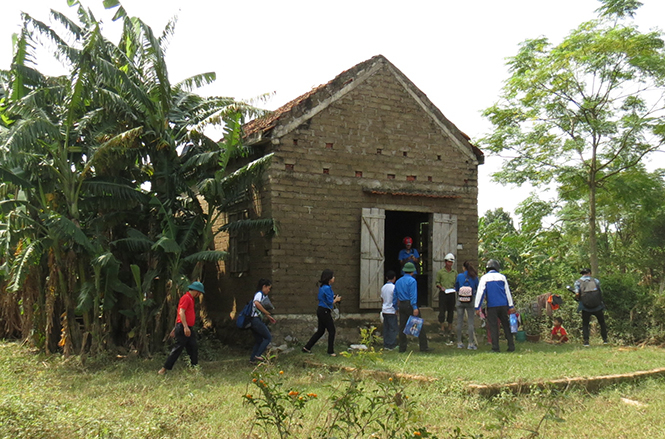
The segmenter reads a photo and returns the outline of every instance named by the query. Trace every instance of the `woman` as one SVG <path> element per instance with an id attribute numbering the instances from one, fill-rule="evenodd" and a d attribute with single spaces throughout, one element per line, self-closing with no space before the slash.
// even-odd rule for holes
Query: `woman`
<path id="1" fill-rule="evenodd" d="M 271 281 L 267 279 L 260 279 L 257 286 L 257 291 L 253 299 L 254 305 L 251 317 L 251 329 L 255 337 L 255 343 L 250 358 L 250 363 L 255 363 L 261 361 L 265 361 L 263 354 L 268 345 L 271 341 L 272 337 L 267 325 L 261 319 L 259 312 L 266 316 L 271 324 L 277 322 L 265 308 L 262 303 L 263 299 L 271 292 Z"/>
<path id="2" fill-rule="evenodd" d="M 335 303 L 337 303 L 341 300 L 341 296 L 335 295 L 332 290 L 331 285 L 335 280 L 333 271 L 329 269 L 325 269 L 322 273 L 319 281 L 318 306 L 317 311 L 318 329 L 308 342 L 302 349 L 303 352 L 310 353 L 314 345 L 324 334 L 327 329 L 328 333 L 328 355 L 335 357 L 334 349 L 335 327 L 333 318 L 331 314 Z"/>
<path id="3" fill-rule="evenodd" d="M 470 261 L 465 261 L 463 265 L 465 271 L 457 276 L 455 283 L 455 289 L 457 293 L 457 300 L 456 304 L 457 310 L 457 325 L 456 329 L 457 335 L 457 348 L 464 348 L 462 341 L 462 329 L 465 310 L 467 315 L 468 331 L 468 342 L 467 349 L 476 350 L 474 326 L 474 307 L 475 295 L 478 287 L 479 281 L 477 272 Z"/>

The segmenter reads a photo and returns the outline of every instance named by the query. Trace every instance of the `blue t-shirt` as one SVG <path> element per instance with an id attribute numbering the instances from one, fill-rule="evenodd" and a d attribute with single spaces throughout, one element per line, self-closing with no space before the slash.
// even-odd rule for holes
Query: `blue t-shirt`
<path id="1" fill-rule="evenodd" d="M 408 300 L 410 303 L 413 309 L 418 309 L 417 302 L 417 280 L 411 275 L 407 274 L 399 278 L 395 284 L 395 288 L 393 302 L 395 309 L 398 309 L 397 302 Z"/>
<path id="2" fill-rule="evenodd" d="M 318 296 L 319 301 L 318 306 L 329 309 L 333 309 L 334 294 L 332 288 L 328 285 L 325 284 L 320 286 Z"/>
<path id="3" fill-rule="evenodd" d="M 410 251 L 406 249 L 402 249 L 399 253 L 398 258 L 400 262 L 405 261 L 411 256 L 415 257 L 417 259 L 421 258 L 420 257 L 419 252 L 414 248 L 413 247 Z M 418 264 L 414 262 L 414 264 L 416 267 L 416 272 L 417 274 Z M 402 274 L 404 275 L 405 274 L 402 270 Z"/>

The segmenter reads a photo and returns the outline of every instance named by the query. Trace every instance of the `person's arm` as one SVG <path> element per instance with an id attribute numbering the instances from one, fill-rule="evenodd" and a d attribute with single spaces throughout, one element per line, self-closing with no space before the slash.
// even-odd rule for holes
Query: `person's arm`
<path id="1" fill-rule="evenodd" d="M 485 290 L 485 286 L 486 282 L 484 278 L 481 278 L 479 284 L 477 291 L 475 300 L 474 307 L 476 311 L 476 315 L 480 315 L 480 309 L 482 301 L 484 296 Z"/>
<path id="2" fill-rule="evenodd" d="M 178 312 L 179 312 L 181 322 L 183 325 L 184 333 L 187 338 L 191 335 L 191 331 L 187 322 L 184 308 L 179 308 Z"/>
<path id="3" fill-rule="evenodd" d="M 276 321 L 271 315 L 263 306 L 260 301 L 256 300 L 255 299 L 254 304 L 258 310 L 266 316 L 271 323 L 276 323 Z"/>
<path id="4" fill-rule="evenodd" d="M 508 302 L 509 309 L 509 313 L 515 313 L 515 310 L 513 301 L 509 285 L 507 280 L 504 275 L 504 281 L 505 291 Z"/>
<path id="5" fill-rule="evenodd" d="M 419 313 L 419 312 L 417 304 L 417 283 L 414 278 L 414 282 L 410 283 L 409 287 L 409 291 L 410 303 L 413 309 L 413 315 L 418 317 Z"/>

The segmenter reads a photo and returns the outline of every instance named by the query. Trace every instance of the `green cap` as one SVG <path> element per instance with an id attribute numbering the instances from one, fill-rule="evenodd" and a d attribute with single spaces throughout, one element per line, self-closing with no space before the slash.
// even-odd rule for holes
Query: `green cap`
<path id="1" fill-rule="evenodd" d="M 416 269 L 415 265 L 411 262 L 408 262 L 404 265 L 403 270 L 406 273 L 411 273 L 416 271 Z"/>
<path id="2" fill-rule="evenodd" d="M 204 294 L 204 287 L 202 283 L 198 281 L 196 281 L 194 282 L 188 286 L 188 290 L 193 290 L 198 291 L 202 294 Z"/>

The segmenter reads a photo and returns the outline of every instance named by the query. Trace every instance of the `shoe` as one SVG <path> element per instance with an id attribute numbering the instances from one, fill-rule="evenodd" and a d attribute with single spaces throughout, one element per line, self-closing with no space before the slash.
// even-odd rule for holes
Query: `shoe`
<path id="1" fill-rule="evenodd" d="M 304 347 L 302 347 L 302 352 L 305 353 L 311 354 L 312 353 L 311 350 L 308 349 Z"/>
<path id="2" fill-rule="evenodd" d="M 469 350 L 477 350 L 477 346 L 473 344 L 469 344 L 467 348 Z"/>
<path id="3" fill-rule="evenodd" d="M 584 342 L 583 347 L 590 347 L 589 343 L 585 343 Z"/>
<path id="4" fill-rule="evenodd" d="M 158 372 L 159 375 L 164 375 L 167 371 L 163 366 Z"/>
<path id="5" fill-rule="evenodd" d="M 335 353 L 330 353 L 329 356 L 332 357 L 337 357 L 337 354 Z"/>
<path id="6" fill-rule="evenodd" d="M 251 358 L 250 361 L 251 364 L 255 364 L 260 362 L 264 362 L 266 361 L 264 357 L 260 356 L 256 356 L 258 357 Z"/>
<path id="7" fill-rule="evenodd" d="M 604 345 L 608 345 L 610 343 L 608 341 L 604 341 L 603 343 Z"/>
<path id="8" fill-rule="evenodd" d="M 449 341 L 447 342 L 446 343 L 447 346 L 451 346 L 455 343 L 453 341 Z"/>
<path id="9" fill-rule="evenodd" d="M 430 352 L 434 350 L 434 349 L 430 347 L 425 347 L 427 348 L 420 349 L 420 352 Z"/>
<path id="10" fill-rule="evenodd" d="M 464 344 L 462 343 L 458 343 L 457 346 L 457 348 L 462 349 L 464 348 Z"/>
<path id="11" fill-rule="evenodd" d="M 515 352 L 515 348 L 510 348 L 506 351 L 509 352 Z"/>

